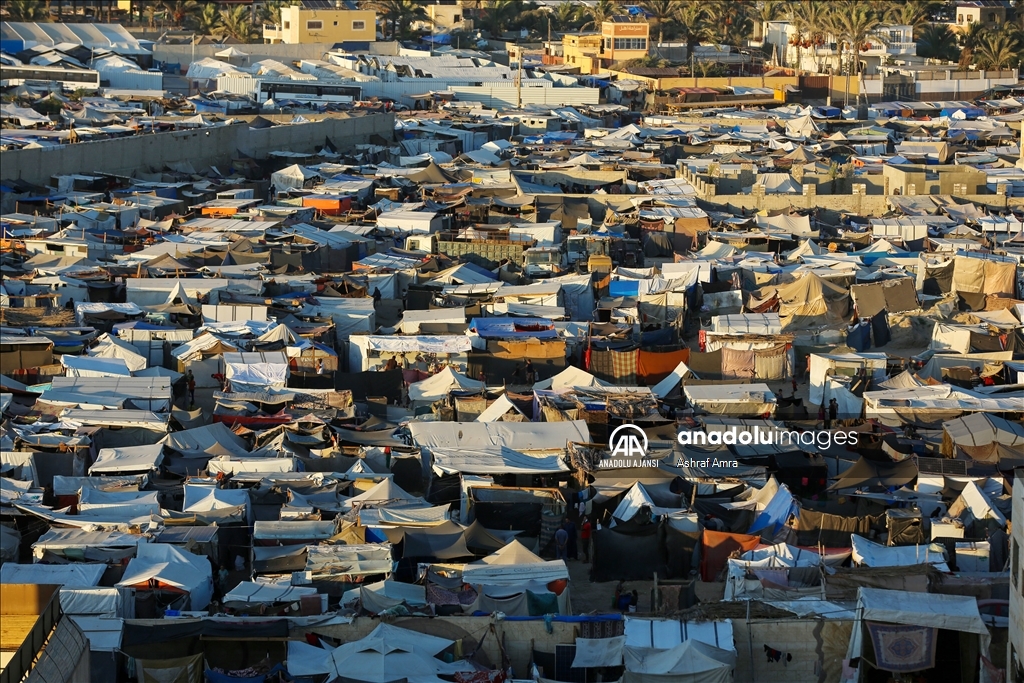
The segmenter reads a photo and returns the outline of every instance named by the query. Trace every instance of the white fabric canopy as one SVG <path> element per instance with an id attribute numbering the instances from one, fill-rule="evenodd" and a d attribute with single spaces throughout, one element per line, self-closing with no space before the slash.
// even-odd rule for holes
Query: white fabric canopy
<path id="1" fill-rule="evenodd" d="M 243 581 L 224 596 L 224 602 L 270 603 L 297 602 L 302 596 L 317 595 L 318 591 L 313 587 L 306 587 L 292 586 L 285 584 L 266 584 Z"/>
<path id="2" fill-rule="evenodd" d="M 433 469 L 439 474 L 465 473 L 470 474 L 540 474 L 561 472 L 569 469 L 561 457 L 556 455 L 532 456 L 504 447 L 493 449 L 450 449 L 436 448 L 431 450 L 434 460 Z"/>
<path id="3" fill-rule="evenodd" d="M 442 371 L 424 380 L 410 384 L 408 389 L 409 401 L 430 402 L 439 400 L 447 396 L 451 390 L 481 390 L 485 387 L 485 383 L 477 380 L 473 380 L 456 372 L 449 367 L 445 367 Z"/>
<path id="4" fill-rule="evenodd" d="M 853 563 L 869 567 L 910 566 L 929 563 L 934 565 L 941 571 L 948 571 L 945 555 L 941 545 L 920 545 L 888 547 L 879 544 L 854 534 L 851 537 Z"/>
<path id="5" fill-rule="evenodd" d="M 736 658 L 735 654 L 695 640 L 688 640 L 668 650 L 658 650 L 625 646 L 623 652 L 626 670 L 623 676 L 623 683 L 653 683 L 657 681 L 686 681 L 690 683 L 729 683 L 733 680 L 732 671 Z"/>
<path id="6" fill-rule="evenodd" d="M 205 556 L 199 556 L 166 543 L 139 544 L 136 556 L 130 561 L 117 587 L 144 589 L 154 580 L 163 585 L 179 589 L 190 595 L 190 610 L 201 610 L 209 604 L 213 589 L 211 563 Z"/>
<path id="7" fill-rule="evenodd" d="M 159 444 L 117 448 L 105 448 L 100 450 L 96 462 L 90 467 L 89 474 L 145 472 L 156 469 L 163 460 L 163 446 Z"/>
<path id="8" fill-rule="evenodd" d="M 559 422 L 493 422 L 489 423 L 471 422 L 415 422 L 408 424 L 414 443 L 421 448 L 462 449 L 495 449 L 505 447 L 518 451 L 566 449 L 568 442 L 589 443 L 589 430 L 586 422 L 578 420 Z"/>
<path id="9" fill-rule="evenodd" d="M 549 390 L 561 393 L 577 387 L 591 388 L 596 387 L 607 387 L 612 385 L 597 378 L 584 370 L 568 365 L 563 371 L 550 378 L 536 382 L 532 387 L 536 390 Z"/>

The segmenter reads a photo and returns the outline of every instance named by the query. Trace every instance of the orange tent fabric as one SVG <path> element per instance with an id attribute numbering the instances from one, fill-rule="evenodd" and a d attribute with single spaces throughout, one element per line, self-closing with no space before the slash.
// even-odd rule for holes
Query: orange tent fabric
<path id="1" fill-rule="evenodd" d="M 680 362 L 689 363 L 690 351 L 687 347 L 676 351 L 666 352 L 658 352 L 639 350 L 637 364 L 637 374 L 641 384 L 650 386 L 662 381 L 677 367 Z"/>
<path id="2" fill-rule="evenodd" d="M 702 538 L 701 563 L 701 573 L 703 581 L 715 581 L 724 567 L 731 553 L 738 550 L 742 553 L 756 548 L 761 542 L 760 536 L 756 536 L 712 531 L 705 529 Z"/>

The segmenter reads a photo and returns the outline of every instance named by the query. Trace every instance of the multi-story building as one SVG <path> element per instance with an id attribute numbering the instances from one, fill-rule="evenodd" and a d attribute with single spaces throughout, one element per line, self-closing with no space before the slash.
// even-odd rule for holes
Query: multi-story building
<path id="1" fill-rule="evenodd" d="M 1001 0 L 966 0 L 956 3 L 955 13 L 950 24 L 956 30 L 964 30 L 972 24 L 981 23 L 990 28 L 996 27 L 1006 22 L 1007 15 L 1007 4 Z"/>
<path id="2" fill-rule="evenodd" d="M 552 43 L 546 43 L 545 49 L 546 63 L 559 63 L 579 67 L 581 74 L 590 74 L 599 73 L 613 65 L 643 58 L 649 54 L 649 24 L 644 21 L 634 21 L 627 17 L 616 17 L 602 23 L 601 33 L 583 33 L 562 35 L 561 46 L 556 46 Z"/>
<path id="3" fill-rule="evenodd" d="M 781 65 L 809 71 L 841 73 L 848 55 L 842 55 L 840 41 L 828 32 L 814 36 L 801 35 L 790 21 L 767 21 L 767 29 L 765 33 L 766 52 Z M 888 58 L 898 56 L 916 56 L 916 43 L 913 36 L 913 27 L 908 25 L 883 25 L 862 46 L 859 57 L 864 67 L 864 73 L 873 74 Z"/>
<path id="4" fill-rule="evenodd" d="M 263 38 L 266 43 L 306 44 L 310 43 L 347 44 L 367 44 L 376 40 L 376 13 L 372 10 L 354 10 L 345 8 L 341 3 L 312 3 L 307 1 L 300 5 L 296 4 L 281 8 L 281 25 L 263 25 Z"/>

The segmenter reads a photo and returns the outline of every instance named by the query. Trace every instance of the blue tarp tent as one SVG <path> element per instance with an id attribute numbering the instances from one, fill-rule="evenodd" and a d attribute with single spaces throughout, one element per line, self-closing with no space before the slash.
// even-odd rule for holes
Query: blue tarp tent
<path id="1" fill-rule="evenodd" d="M 793 496 L 786 485 L 782 484 L 774 496 L 756 518 L 747 533 L 754 534 L 767 530 L 770 536 L 774 536 L 785 524 L 791 514 L 799 515 L 799 508 Z"/>

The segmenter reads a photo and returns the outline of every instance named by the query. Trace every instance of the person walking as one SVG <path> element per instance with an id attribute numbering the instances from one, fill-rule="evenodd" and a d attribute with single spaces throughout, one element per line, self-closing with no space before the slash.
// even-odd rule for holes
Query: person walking
<path id="1" fill-rule="evenodd" d="M 838 414 L 838 404 L 836 399 L 832 398 L 829 402 L 828 409 L 828 420 L 826 425 L 826 429 L 831 428 L 837 420 Z"/>
<path id="2" fill-rule="evenodd" d="M 591 523 L 585 515 L 581 520 L 580 538 L 581 542 L 581 550 L 583 557 L 583 563 L 590 563 L 592 527 Z"/>

